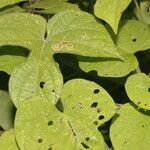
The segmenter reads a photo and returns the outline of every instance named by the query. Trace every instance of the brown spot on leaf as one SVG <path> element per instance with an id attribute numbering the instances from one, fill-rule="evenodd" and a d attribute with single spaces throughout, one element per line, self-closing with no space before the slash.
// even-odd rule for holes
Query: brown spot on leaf
<path id="1" fill-rule="evenodd" d="M 53 44 L 52 49 L 55 51 L 59 51 L 64 48 L 69 49 L 67 48 L 72 48 L 74 46 L 70 43 L 72 42 L 62 41 L 57 42 L 54 46 Z"/>

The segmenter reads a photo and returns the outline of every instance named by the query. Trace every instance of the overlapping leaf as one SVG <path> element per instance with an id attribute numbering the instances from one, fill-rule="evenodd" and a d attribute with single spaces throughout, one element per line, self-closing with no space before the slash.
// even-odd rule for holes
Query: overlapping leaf
<path id="1" fill-rule="evenodd" d="M 110 135 L 113 146 L 115 150 L 139 150 L 143 149 L 146 150 L 150 150 L 149 144 L 150 142 L 150 125 L 149 127 L 150 121 L 150 117 L 144 114 L 143 114 L 137 110 L 132 106 L 128 104 L 125 105 L 120 108 L 122 109 L 118 111 L 118 116 L 116 113 L 116 115 L 110 129 Z"/>
<path id="2" fill-rule="evenodd" d="M 8 131 L 3 134 L 0 138 L 0 149 L 3 150 L 19 150 L 16 143 L 14 133 L 14 129 L 12 129 Z"/>
<path id="3" fill-rule="evenodd" d="M 0 47 L 0 69 L 1 71 L 5 71 L 6 73 L 11 74 L 15 68 L 25 61 L 26 59 L 26 57 L 27 55 L 25 50 L 18 47 L 4 46 L 6 47 Z"/>
<path id="4" fill-rule="evenodd" d="M 108 148 L 105 144 L 102 136 L 96 128 L 103 123 L 111 118 L 115 112 L 115 105 L 111 98 L 105 90 L 100 87 L 95 83 L 84 80 L 77 79 L 67 82 L 64 86 L 62 97 L 62 103 L 63 107 L 62 112 L 58 111 L 55 106 L 50 103 L 45 99 L 38 97 L 34 97 L 29 101 L 24 102 L 18 109 L 16 117 L 15 128 L 15 132 L 18 144 L 20 148 L 25 150 L 32 149 L 32 150 L 49 149 L 57 150 L 59 149 L 63 150 L 70 149 L 83 149 L 81 150 L 88 149 L 96 150 L 98 149 L 105 150 Z"/>
<path id="5" fill-rule="evenodd" d="M 67 11 L 54 16 L 48 23 L 41 17 L 36 15 L 26 14 L 11 14 L 0 18 L 0 31 L 1 35 L 0 40 L 0 45 L 6 45 L 21 46 L 26 48 L 30 50 L 30 55 L 26 61 L 20 66 L 16 68 L 11 77 L 9 87 L 11 96 L 16 106 L 18 106 L 20 102 L 33 96 L 38 94 L 54 103 L 59 99 L 61 93 L 62 83 L 62 77 L 57 64 L 53 58 L 53 54 L 58 53 L 74 53 L 79 55 L 97 57 L 107 57 L 120 58 L 120 57 L 112 41 L 110 36 L 104 26 L 98 23 L 93 16 L 83 12 Z"/>
<path id="6" fill-rule="evenodd" d="M 25 1 L 23 0 L 1 0 L 0 3 L 0 8 L 4 7 L 8 5 L 12 5 L 16 3 L 18 3 L 22 1 Z"/>
<path id="7" fill-rule="evenodd" d="M 123 50 L 119 49 L 120 53 L 121 57 L 122 55 L 123 60 L 110 59 L 106 58 L 101 58 L 83 57 L 78 57 L 79 63 L 80 68 L 85 71 L 88 72 L 92 70 L 98 71 L 97 72 L 99 76 L 108 77 L 122 77 L 128 74 L 132 71 L 136 69 L 138 65 L 138 62 L 135 56 L 131 54 L 127 53 Z"/>
<path id="8" fill-rule="evenodd" d="M 131 55 L 140 50 L 148 50 L 146 49 L 150 48 L 150 29 L 148 25 L 140 21 L 131 20 L 127 20 L 127 21 L 121 23 L 121 25 L 119 29 L 119 32 L 116 38 L 116 46 L 119 52 L 123 59 L 124 60 L 118 60 L 102 58 L 96 58 L 98 59 L 92 58 L 88 58 L 78 57 L 79 61 L 79 64 L 82 69 L 87 72 L 91 70 L 96 70 L 100 76 L 113 77 L 121 77 L 126 75 L 133 71 L 137 68 L 138 64 L 136 57 L 133 55 Z"/>
<path id="9" fill-rule="evenodd" d="M 42 0 L 38 1 L 28 7 L 31 8 L 36 8 L 36 10 L 34 11 L 48 14 L 53 14 L 64 11 L 69 10 L 76 10 L 74 11 L 80 10 L 76 4 L 72 4 L 67 2 L 67 0 L 57 0 L 59 1 L 53 0 Z M 42 10 L 37 10 L 40 9 Z"/>
<path id="10" fill-rule="evenodd" d="M 144 108 L 145 109 L 149 109 L 150 111 L 150 77 L 143 73 L 139 73 L 141 74 L 136 74 L 129 77 L 125 85 L 126 91 L 131 101 L 132 101 L 137 105 L 140 107 Z"/>
<path id="11" fill-rule="evenodd" d="M 130 4 L 131 0 L 97 0 L 95 5 L 94 8 L 95 15 L 99 18 L 105 20 L 113 29 L 115 33 L 117 33 L 119 22 L 120 19 L 123 12 L 127 7 Z"/>
<path id="12" fill-rule="evenodd" d="M 134 54 L 136 52 L 140 50 L 146 50 L 150 48 L 150 30 L 149 25 L 141 21 L 132 20 L 128 20 L 123 23 L 122 24 L 119 31 L 117 38 L 117 47 L 121 48 L 125 50 L 130 53 Z"/>
<path id="13" fill-rule="evenodd" d="M 7 92 L 3 91 L 0 91 L 0 126 L 5 130 L 7 130 L 13 127 L 14 119 L 14 111 L 15 109 L 13 104 L 10 98 L 10 97 Z"/>

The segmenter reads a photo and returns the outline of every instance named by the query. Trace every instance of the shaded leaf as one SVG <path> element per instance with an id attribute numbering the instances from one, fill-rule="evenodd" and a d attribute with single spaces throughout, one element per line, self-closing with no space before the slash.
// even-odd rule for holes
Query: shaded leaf
<path id="1" fill-rule="evenodd" d="M 94 8 L 94 12 L 97 17 L 106 21 L 112 28 L 117 35 L 117 33 L 119 21 L 123 12 L 127 7 L 130 4 L 131 0 L 97 0 L 95 5 Z"/>
<path id="2" fill-rule="evenodd" d="M 128 74 L 132 71 L 136 69 L 138 65 L 138 62 L 135 56 L 129 53 L 127 53 L 120 49 L 120 55 L 122 56 L 123 60 L 116 59 L 102 58 L 83 57 L 78 56 L 79 63 L 79 67 L 80 65 L 81 69 L 87 72 L 93 70 L 97 71 L 98 75 L 104 77 L 122 77 Z"/>
<path id="3" fill-rule="evenodd" d="M 150 150 L 149 144 L 150 142 L 150 133 L 149 135 L 150 129 L 150 125 L 149 127 L 150 121 L 150 117 L 139 112 L 133 107 L 131 105 L 127 104 L 123 106 L 122 106 L 120 110 L 118 112 L 118 116 L 116 113 L 116 115 L 110 129 L 110 135 L 113 146 L 115 150 L 139 150 L 143 149 L 146 150 Z"/>
<path id="4" fill-rule="evenodd" d="M 5 73 L 11 74 L 15 68 L 25 61 L 26 59 L 26 57 L 27 55 L 25 50 L 20 48 L 21 47 L 15 47 L 7 46 L 3 46 L 5 47 L 0 47 L 0 70 L 7 72 Z"/>
<path id="5" fill-rule="evenodd" d="M 13 104 L 8 93 L 4 91 L 0 91 L 0 126 L 5 130 L 7 130 L 12 128 L 14 123 L 14 115 L 15 109 Z"/>
<path id="6" fill-rule="evenodd" d="M 144 108 L 145 109 L 149 109 L 150 111 L 150 77 L 143 73 L 139 73 L 141 74 L 136 74 L 129 77 L 125 85 L 126 91 L 131 101 L 132 101 L 137 105 L 140 107 Z"/>
<path id="7" fill-rule="evenodd" d="M 140 21 L 132 20 L 128 20 L 124 22 L 122 22 L 122 26 L 121 24 L 117 38 L 117 47 L 121 48 L 127 51 L 128 52 L 133 54 L 138 51 L 142 50 L 146 50 L 150 48 L 150 26 L 145 23 Z"/>
<path id="8" fill-rule="evenodd" d="M 3 150 L 19 150 L 16 143 L 14 133 L 14 129 L 12 129 L 8 131 L 3 134 L 0 138 L 0 149 Z"/>
<path id="9" fill-rule="evenodd" d="M 47 14 L 53 14 L 64 11 L 69 10 L 76 10 L 74 11 L 80 10 L 76 4 L 72 4 L 67 2 L 67 0 L 58 0 L 60 1 L 52 0 L 42 0 L 38 1 L 28 7 L 31 8 L 36 8 L 35 12 L 39 12 Z M 41 10 L 38 10 L 39 9 Z"/>

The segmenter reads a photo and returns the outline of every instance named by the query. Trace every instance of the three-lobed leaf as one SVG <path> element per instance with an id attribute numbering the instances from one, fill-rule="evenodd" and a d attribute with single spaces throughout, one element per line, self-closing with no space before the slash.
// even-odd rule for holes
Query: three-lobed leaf
<path id="1" fill-rule="evenodd" d="M 0 40 L 0 46 L 6 45 L 19 46 L 29 49 L 30 53 L 29 57 L 25 62 L 15 69 L 12 75 L 10 80 L 9 85 L 10 94 L 15 105 L 18 107 L 19 103 L 26 99 L 26 100 L 35 95 L 39 95 L 47 98 L 50 102 L 56 103 L 60 96 L 62 88 L 63 83 L 61 73 L 60 73 L 58 64 L 54 60 L 53 55 L 56 53 L 74 53 L 80 55 L 86 56 L 101 57 L 107 57 L 120 58 L 120 57 L 109 34 L 103 25 L 98 23 L 93 16 L 83 12 L 70 11 L 66 11 L 58 14 L 51 19 L 47 23 L 45 19 L 39 16 L 30 14 L 11 14 L 0 18 L 0 31 L 1 35 Z"/>

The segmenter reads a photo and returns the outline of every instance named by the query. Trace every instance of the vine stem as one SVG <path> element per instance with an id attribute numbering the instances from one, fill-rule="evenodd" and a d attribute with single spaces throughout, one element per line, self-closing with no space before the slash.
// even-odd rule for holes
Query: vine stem
<path id="1" fill-rule="evenodd" d="M 141 10 L 137 1 L 138 0 L 133 0 L 136 8 L 139 15 L 139 20 L 143 21 L 143 19 L 142 15 Z"/>

